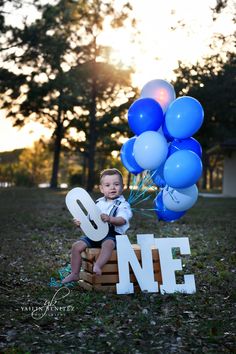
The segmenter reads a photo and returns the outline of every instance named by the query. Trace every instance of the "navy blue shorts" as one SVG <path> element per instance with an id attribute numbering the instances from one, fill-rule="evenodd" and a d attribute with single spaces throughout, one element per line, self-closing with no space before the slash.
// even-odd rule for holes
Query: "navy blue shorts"
<path id="1" fill-rule="evenodd" d="M 90 239 L 87 236 L 83 236 L 79 239 L 82 241 L 86 243 L 89 248 L 101 248 L 102 245 L 104 241 L 108 240 L 112 240 L 114 242 L 115 246 L 114 250 L 115 248 L 116 250 L 116 240 L 115 236 L 117 235 L 121 235 L 118 233 L 108 233 L 106 237 L 103 239 L 99 241 L 94 241 Z"/>

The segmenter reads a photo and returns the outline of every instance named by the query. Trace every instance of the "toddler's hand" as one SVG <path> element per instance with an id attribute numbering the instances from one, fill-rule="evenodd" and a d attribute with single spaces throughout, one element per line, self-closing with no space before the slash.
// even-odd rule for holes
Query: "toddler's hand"
<path id="1" fill-rule="evenodd" d="M 80 227 L 81 223 L 79 220 L 73 219 L 74 224 L 79 227 Z"/>
<path id="2" fill-rule="evenodd" d="M 102 221 L 107 222 L 109 223 L 110 221 L 110 216 L 106 214 L 102 213 L 101 216 Z"/>

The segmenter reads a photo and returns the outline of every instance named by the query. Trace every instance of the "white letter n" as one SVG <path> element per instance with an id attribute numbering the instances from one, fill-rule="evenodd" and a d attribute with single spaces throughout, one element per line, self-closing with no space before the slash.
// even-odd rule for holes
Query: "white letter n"
<path id="1" fill-rule="evenodd" d="M 129 265 L 130 264 L 132 268 L 138 283 L 142 291 L 153 292 L 158 292 L 158 283 L 154 279 L 153 260 L 152 255 L 152 251 L 151 247 L 155 245 L 154 236 L 151 234 L 141 234 L 137 236 L 137 241 L 141 248 L 141 252 L 142 268 L 138 260 L 130 242 L 126 235 L 116 236 L 117 246 L 117 257 L 118 263 L 119 281 L 116 285 L 117 294 L 125 294 L 134 292 L 134 285 L 130 282 Z"/>

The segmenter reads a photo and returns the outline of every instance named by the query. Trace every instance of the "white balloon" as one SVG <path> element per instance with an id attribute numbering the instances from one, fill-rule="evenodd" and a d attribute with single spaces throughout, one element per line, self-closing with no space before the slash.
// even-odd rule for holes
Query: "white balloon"
<path id="1" fill-rule="evenodd" d="M 73 217 L 81 222 L 80 226 L 84 233 L 87 237 L 94 241 L 99 241 L 103 239 L 108 234 L 109 228 L 108 223 L 103 222 L 100 217 L 101 213 L 100 209 L 96 205 L 90 196 L 87 191 L 82 188 L 77 187 L 69 191 L 66 196 L 66 205 Z"/>
<path id="2" fill-rule="evenodd" d="M 178 212 L 181 211 L 185 211 L 189 209 L 196 203 L 198 196 L 198 189 L 196 185 L 196 184 L 193 185 L 187 188 L 179 189 L 174 189 L 168 186 L 166 186 L 163 190 L 163 203 L 167 209 Z"/>
<path id="3" fill-rule="evenodd" d="M 164 113 L 165 113 L 170 103 L 176 99 L 176 96 L 174 88 L 170 83 L 164 80 L 158 79 L 154 80 L 152 80 L 145 84 L 141 92 L 141 98 L 152 98 L 156 100 L 161 106 Z"/>
<path id="4" fill-rule="evenodd" d="M 133 151 L 135 159 L 139 166 L 140 166 L 144 169 L 150 170 L 154 170 L 158 168 L 165 160 L 167 156 L 168 150 L 168 145 L 166 140 L 164 136 L 157 132 L 153 131 L 146 131 L 138 136 L 134 144 Z"/>

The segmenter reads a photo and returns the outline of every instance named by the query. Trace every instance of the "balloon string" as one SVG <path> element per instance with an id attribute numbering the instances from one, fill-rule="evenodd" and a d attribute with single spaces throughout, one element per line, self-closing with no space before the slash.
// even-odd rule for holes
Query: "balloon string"
<path id="1" fill-rule="evenodd" d="M 63 268 L 58 271 L 60 278 L 60 280 L 63 280 L 68 274 L 69 273 L 71 272 L 71 267 L 72 266 L 68 265 L 67 266 Z"/>
<path id="2" fill-rule="evenodd" d="M 146 197 L 147 191 L 150 189 L 148 188 L 145 190 L 130 201 L 130 204 L 133 205 L 148 199 L 150 198 L 150 196 Z"/>
<path id="3" fill-rule="evenodd" d="M 58 270 L 59 275 L 60 279 L 59 281 L 52 277 L 50 279 L 49 286 L 52 287 L 60 287 L 64 286 L 69 287 L 73 287 L 75 284 L 75 282 L 71 282 L 64 284 L 62 284 L 62 280 L 71 272 L 71 267 L 72 266 L 68 265 L 67 266 L 63 268 Z"/>
<path id="4" fill-rule="evenodd" d="M 143 212 L 142 211 L 142 215 L 144 215 L 151 218 L 154 218 L 154 215 Z"/>
<path id="5" fill-rule="evenodd" d="M 166 186 L 166 190 L 168 194 L 169 195 L 173 202 L 179 204 L 180 202 L 174 195 L 174 191 L 175 191 L 174 189 L 170 190 L 169 191 L 170 187 L 168 186 Z"/>
<path id="6" fill-rule="evenodd" d="M 137 176 L 134 176 L 132 179 L 132 187 L 128 200 L 128 201 L 131 205 L 134 198 L 136 193 L 135 188 L 135 187 L 137 184 Z M 139 189 L 139 186 L 138 187 Z"/>
<path id="7" fill-rule="evenodd" d="M 49 286 L 52 287 L 62 287 L 62 283 L 61 282 L 56 280 L 55 278 L 51 277 L 50 280 Z"/>
<path id="8" fill-rule="evenodd" d="M 153 211 L 161 211 L 160 209 L 156 208 L 132 208 L 132 209 L 134 212 L 143 213 L 141 214 L 149 217 L 153 217 L 151 218 L 155 217 L 152 213 L 151 215 L 146 212 Z"/>
<path id="9" fill-rule="evenodd" d="M 131 206 L 132 205 L 136 205 L 136 204 L 145 200 L 149 199 L 150 196 L 146 197 L 146 192 L 148 191 L 143 191 L 145 192 L 141 193 L 130 201 Z M 143 200 L 142 198 L 143 195 Z"/>
<path id="10" fill-rule="evenodd" d="M 161 211 L 161 209 L 157 208 L 132 208 L 133 211 Z"/>
<path id="11" fill-rule="evenodd" d="M 137 178 L 135 175 L 132 179 L 132 187 L 131 185 L 132 188 L 130 193 L 129 198 L 128 200 L 132 200 L 132 199 L 134 192 L 134 187 L 136 184 Z"/>
<path id="12" fill-rule="evenodd" d="M 136 176 L 133 178 L 132 185 L 132 189 L 128 199 L 128 201 L 131 205 L 133 204 L 140 199 L 141 199 L 142 196 L 146 197 L 145 194 L 151 189 L 155 190 L 155 187 L 153 186 L 152 177 L 154 173 L 150 173 L 149 171 L 137 184 L 137 179 Z M 137 190 L 135 187 L 137 185 Z"/>
<path id="13" fill-rule="evenodd" d="M 145 216 L 153 218 L 154 216 L 154 215 L 144 212 L 143 213 L 142 211 L 142 215 L 146 215 Z M 141 213 L 141 211 L 137 210 L 134 210 L 134 212 Z"/>
<path id="14" fill-rule="evenodd" d="M 135 206 L 145 201 L 149 200 L 151 196 L 150 195 L 145 198 L 135 203 L 133 203 L 133 206 Z"/>
<path id="15" fill-rule="evenodd" d="M 135 202 L 139 199 L 144 195 L 144 198 L 147 191 L 149 188 L 148 187 L 146 188 L 140 193 L 136 195 L 133 199 L 131 204 L 135 204 L 133 203 Z"/>
<path id="16" fill-rule="evenodd" d="M 139 190 L 140 180 L 137 184 L 137 178 L 136 175 L 133 179 L 132 184 L 132 189 L 130 195 L 128 199 L 129 203 L 132 204 L 134 199 L 135 199 L 137 192 L 135 189 L 136 185 L 137 185 L 137 190 Z"/>

